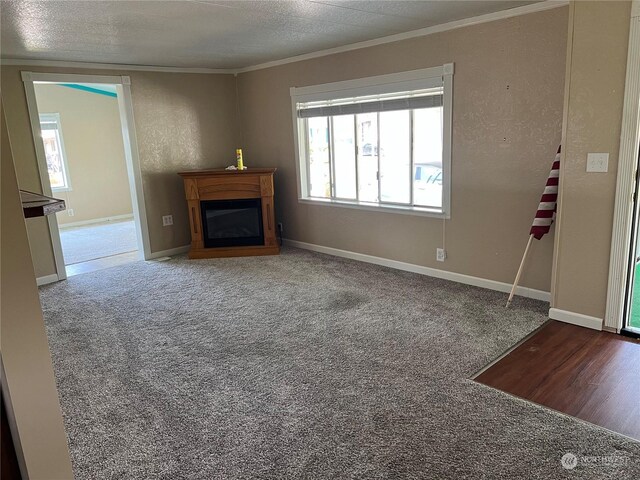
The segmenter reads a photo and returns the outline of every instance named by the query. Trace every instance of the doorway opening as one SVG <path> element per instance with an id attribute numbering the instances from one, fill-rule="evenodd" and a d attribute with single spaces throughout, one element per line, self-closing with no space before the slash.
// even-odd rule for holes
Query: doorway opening
<path id="1" fill-rule="evenodd" d="M 633 227 L 631 238 L 631 243 L 629 265 L 629 273 L 627 283 L 626 306 L 625 313 L 623 317 L 623 325 L 622 332 L 632 336 L 640 337 L 640 243 L 639 239 L 640 229 L 640 176 L 636 172 L 633 212 Z M 640 171 L 640 152 L 639 150 L 636 171 Z"/>
<path id="2" fill-rule="evenodd" d="M 639 233 L 640 216 L 639 207 L 640 188 L 638 184 L 640 168 L 640 85 L 638 74 L 640 67 L 640 10 L 634 10 L 631 15 L 623 110 L 621 125 L 619 150 L 617 154 L 617 176 L 615 194 L 615 203 L 610 253 L 608 287 L 603 329 L 636 337 L 640 335 L 640 268 L 637 260 L 640 256 Z"/>
<path id="3" fill-rule="evenodd" d="M 142 204 L 142 191 L 133 124 L 128 77 L 45 74 L 23 72 L 43 191 L 47 195 L 64 199 L 67 209 L 48 218 L 58 279 L 148 258 L 149 248 L 146 218 Z"/>

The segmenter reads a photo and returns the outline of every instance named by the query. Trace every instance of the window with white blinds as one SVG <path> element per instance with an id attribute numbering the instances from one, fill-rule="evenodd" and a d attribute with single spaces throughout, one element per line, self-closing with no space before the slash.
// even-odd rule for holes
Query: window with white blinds
<path id="1" fill-rule="evenodd" d="M 298 161 L 299 199 L 305 202 L 370 209 L 383 209 L 396 212 L 448 217 L 450 196 L 451 107 L 453 64 L 440 67 L 329 84 L 291 89 L 295 136 Z"/>
<path id="2" fill-rule="evenodd" d="M 62 136 L 60 117 L 59 113 L 47 113 L 45 114 L 40 114 L 40 123 L 41 133 L 45 154 L 50 183 L 53 191 L 63 191 L 71 189 L 68 167 Z"/>

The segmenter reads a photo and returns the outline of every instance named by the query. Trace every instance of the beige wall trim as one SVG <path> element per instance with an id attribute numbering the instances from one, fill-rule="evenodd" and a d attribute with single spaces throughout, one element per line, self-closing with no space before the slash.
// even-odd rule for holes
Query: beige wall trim
<path id="1" fill-rule="evenodd" d="M 118 215 L 82 221 L 66 223 L 60 225 L 59 228 L 62 230 L 68 228 L 76 227 L 94 224 L 102 223 L 115 222 L 132 219 L 134 218 L 133 214 L 124 214 L 122 215 Z"/>
<path id="2" fill-rule="evenodd" d="M 478 16 L 445 23 L 403 33 L 383 37 L 375 39 L 309 53 L 237 69 L 218 69 L 199 67 L 179 67 L 115 64 L 24 59 L 1 59 L 1 65 L 96 69 L 162 72 L 175 73 L 224 74 L 237 74 L 320 57 L 418 37 L 478 24 L 494 21 L 565 6 L 570 2 L 566 0 L 545 0 L 536 3 Z"/>
<path id="3" fill-rule="evenodd" d="M 25 90 L 25 94 L 35 149 L 42 192 L 45 196 L 54 197 L 50 183 L 46 163 L 46 156 L 43 143 L 40 139 L 42 135 L 33 80 L 30 72 L 23 72 L 22 76 Z M 54 259 L 56 270 L 56 275 L 60 281 L 66 279 L 66 273 L 58 225 L 56 215 L 48 215 L 47 220 L 48 228 L 54 254 Z"/>
<path id="4" fill-rule="evenodd" d="M 566 323 L 575 325 L 600 331 L 603 329 L 603 320 L 599 318 L 568 311 L 554 308 L 549 309 L 549 318 Z"/>
<path id="5" fill-rule="evenodd" d="M 512 285 L 507 283 L 432 268 L 370 255 L 328 247 L 289 239 L 283 239 L 284 244 L 290 246 L 335 256 L 383 266 L 428 276 L 493 290 L 506 293 L 510 292 Z M 538 300 L 547 301 L 551 300 L 549 292 L 519 286 L 516 291 L 517 295 Z"/>
<path id="6" fill-rule="evenodd" d="M 282 65 L 350 51 L 409 39 L 460 28 L 542 11 L 565 6 L 569 3 L 568 0 L 545 0 L 545 1 L 492 13 L 432 26 L 420 29 L 370 40 L 296 56 L 243 68 L 237 69 L 234 73 L 241 73 L 269 68 Z"/>
<path id="7" fill-rule="evenodd" d="M 59 276 L 56 274 L 53 274 L 44 276 L 40 277 L 37 277 L 36 280 L 37 286 L 41 286 L 49 284 L 54 283 L 60 280 Z"/>
<path id="8" fill-rule="evenodd" d="M 236 70 L 228 69 L 218 69 L 194 67 L 180 67 L 137 65 L 98 63 L 67 61 L 43 60 L 21 59 L 1 59 L 0 64 L 9 66 L 13 65 L 22 66 L 45 67 L 72 68 L 117 70 L 138 71 L 173 73 L 219 74 L 234 74 Z"/>
<path id="9" fill-rule="evenodd" d="M 125 148 L 125 156 L 130 185 L 130 192 L 138 245 L 141 258 L 148 259 L 151 254 L 151 246 L 142 177 L 133 109 L 133 102 L 131 94 L 131 81 L 129 76 L 122 76 L 122 82 L 116 85 L 117 90 L 122 132 Z"/>
<path id="10" fill-rule="evenodd" d="M 605 326 L 618 331 L 623 327 L 623 318 L 628 307 L 626 299 L 627 281 L 632 264 L 631 260 L 631 251 L 634 234 L 632 226 L 634 213 L 633 196 L 638 168 L 638 154 L 640 142 L 640 1 L 634 0 L 632 7 L 625 88 L 617 178 L 615 205 L 612 234 L 605 322 Z"/>
<path id="11" fill-rule="evenodd" d="M 163 257 L 171 257 L 171 256 L 183 254 L 188 252 L 190 248 L 190 245 L 186 245 L 174 248 L 155 252 L 151 253 L 146 260 L 150 260 L 157 259 Z"/>
<path id="12" fill-rule="evenodd" d="M 566 119 L 568 119 L 571 80 L 573 44 L 574 19 L 575 11 L 575 4 L 571 3 L 569 7 L 568 32 L 566 49 L 565 78 L 563 104 L 563 118 L 561 134 L 561 146 L 565 146 L 561 150 L 559 179 L 557 203 L 552 256 L 551 287 L 550 286 L 551 295 L 550 306 L 555 308 L 557 292 L 558 272 L 558 259 L 560 255 L 561 244 L 559 232 L 561 231 L 562 225 L 563 185 L 564 169 L 566 157 L 567 123 Z"/>
<path id="13" fill-rule="evenodd" d="M 95 75 L 77 74 L 55 73 L 21 71 L 21 77 L 24 82 L 69 82 L 98 83 L 106 83 L 113 84 L 122 83 L 123 77 L 115 75 Z"/>

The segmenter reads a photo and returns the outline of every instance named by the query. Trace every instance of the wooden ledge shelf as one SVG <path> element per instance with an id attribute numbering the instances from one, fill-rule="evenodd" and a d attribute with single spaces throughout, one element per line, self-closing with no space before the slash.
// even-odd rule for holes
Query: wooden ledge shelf
<path id="1" fill-rule="evenodd" d="M 28 191 L 20 190 L 20 193 L 24 216 L 26 218 L 40 217 L 56 213 L 60 211 L 64 211 L 66 207 L 64 200 L 54 198 Z"/>

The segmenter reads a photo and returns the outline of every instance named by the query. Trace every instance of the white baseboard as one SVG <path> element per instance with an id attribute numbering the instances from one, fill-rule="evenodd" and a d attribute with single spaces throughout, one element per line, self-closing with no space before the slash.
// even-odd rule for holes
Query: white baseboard
<path id="1" fill-rule="evenodd" d="M 133 214 L 125 214 L 88 220 L 66 223 L 59 223 L 59 228 L 61 229 L 82 226 L 100 223 L 103 223 L 133 219 Z"/>
<path id="2" fill-rule="evenodd" d="M 467 275 L 388 259 L 354 252 L 287 239 L 283 239 L 283 243 L 290 246 L 327 254 L 402 270 L 424 275 L 489 289 L 506 293 L 511 292 L 512 284 Z M 550 302 L 550 293 L 544 291 L 518 286 L 515 294 L 525 297 Z"/>
<path id="3" fill-rule="evenodd" d="M 44 276 L 40 277 L 37 277 L 36 280 L 37 286 L 40 286 L 50 284 L 59 281 L 59 278 L 57 274 L 51 274 L 49 275 Z"/>
<path id="4" fill-rule="evenodd" d="M 151 260 L 156 259 L 162 257 L 168 257 L 181 254 L 187 253 L 190 249 L 190 245 L 186 245 L 184 246 L 178 247 L 161 251 L 153 252 L 144 260 Z"/>
<path id="5" fill-rule="evenodd" d="M 550 308 L 549 312 L 549 316 L 551 319 L 579 326 L 601 331 L 603 328 L 603 319 L 573 312 L 554 308 Z"/>

